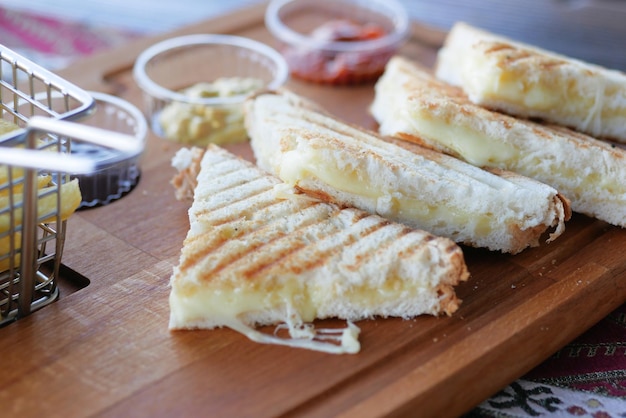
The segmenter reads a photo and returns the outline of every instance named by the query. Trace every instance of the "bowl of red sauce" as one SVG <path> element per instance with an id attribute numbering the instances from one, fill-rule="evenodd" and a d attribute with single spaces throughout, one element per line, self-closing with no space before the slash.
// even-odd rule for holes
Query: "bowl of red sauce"
<path id="1" fill-rule="evenodd" d="M 401 4 L 394 0 L 272 0 L 267 7 L 265 15 L 265 25 L 278 43 L 277 48 L 283 55 L 288 64 L 293 78 L 321 84 L 342 85 L 350 85 L 361 84 L 375 80 L 381 75 L 387 62 L 398 50 L 407 37 L 410 27 L 408 14 Z"/>

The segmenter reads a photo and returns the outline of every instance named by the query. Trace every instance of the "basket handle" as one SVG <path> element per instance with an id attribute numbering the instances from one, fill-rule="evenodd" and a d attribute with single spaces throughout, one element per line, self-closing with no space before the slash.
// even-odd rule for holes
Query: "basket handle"
<path id="1" fill-rule="evenodd" d="M 142 151 L 143 145 L 130 136 L 116 132 L 72 122 L 40 116 L 34 116 L 27 122 L 27 135 L 31 136 L 37 133 L 50 133 L 79 140 L 107 148 L 112 148 L 130 157 Z M 0 163 L 30 169 L 38 169 L 76 174 L 88 174 L 96 171 L 98 161 L 65 153 L 42 153 L 34 149 L 4 148 L 0 154 Z"/>

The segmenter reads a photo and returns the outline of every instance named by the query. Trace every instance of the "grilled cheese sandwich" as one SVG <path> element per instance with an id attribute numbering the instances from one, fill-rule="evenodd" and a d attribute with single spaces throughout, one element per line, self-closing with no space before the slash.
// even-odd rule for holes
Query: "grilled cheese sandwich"
<path id="1" fill-rule="evenodd" d="M 402 145 L 386 140 L 372 132 L 348 125 L 321 111 L 307 101 L 289 92 L 268 92 L 249 99 L 246 105 L 246 125 L 251 138 L 251 145 L 260 167 L 274 174 L 287 183 L 313 196 L 345 206 L 352 206 L 472 246 L 510 253 L 516 253 L 528 247 L 537 245 L 543 233 L 554 227 L 550 240 L 560 235 L 569 216 L 569 205 L 554 188 L 512 173 L 491 173 L 444 154 L 414 145 Z"/>
<path id="2" fill-rule="evenodd" d="M 405 58 L 397 56 L 389 62 L 384 73 L 375 86 L 375 98 L 370 109 L 378 123 L 380 132 L 424 145 L 455 156 L 477 166 L 497 168 L 516 172 L 550 185 L 569 198 L 573 210 L 622 227 L 626 226 L 626 150 L 560 126 L 540 124 L 491 111 L 470 102 L 461 90 L 435 78 L 429 70 Z"/>
<path id="3" fill-rule="evenodd" d="M 460 303 L 453 288 L 469 276 L 460 248 L 454 242 L 351 208 L 343 208 L 297 193 L 272 175 L 212 144 L 205 152 L 185 150 L 174 159 L 181 178 L 197 172 L 197 181 L 189 214 L 190 228 L 170 282 L 170 329 L 183 329 L 229 327 L 258 342 L 312 349 L 332 353 L 353 353 L 359 351 L 358 327 L 352 322 L 373 317 L 395 317 L 410 318 L 424 314 L 453 314 Z M 338 318 L 350 321 L 344 330 L 316 329 L 311 322 L 325 318 Z M 257 326 L 280 324 L 289 330 L 289 338 L 281 337 L 260 331 Z M 173 184 L 188 188 L 190 182 L 174 179 Z M 194 168 L 194 160 L 200 163 L 199 169 Z M 187 193 L 179 193 L 184 199 Z"/>
<path id="4" fill-rule="evenodd" d="M 436 76 L 448 83 L 462 87 L 471 101 L 486 107 L 521 117 L 539 118 L 549 122 L 569 127 L 592 136 L 626 143 L 626 74 L 563 56 L 481 30 L 461 22 L 454 25 L 438 54 L 436 66 Z"/>

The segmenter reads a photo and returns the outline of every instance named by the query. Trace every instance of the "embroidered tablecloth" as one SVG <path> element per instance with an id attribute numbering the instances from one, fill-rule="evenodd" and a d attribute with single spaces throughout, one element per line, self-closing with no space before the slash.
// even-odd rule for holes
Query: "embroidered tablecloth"
<path id="1" fill-rule="evenodd" d="M 585 333 L 560 350 L 529 373 L 507 387 L 491 398 L 483 402 L 476 410 L 469 414 L 470 417 L 524 417 L 545 416 L 602 418 L 615 417 L 626 417 L 626 305 L 622 305 Z"/>

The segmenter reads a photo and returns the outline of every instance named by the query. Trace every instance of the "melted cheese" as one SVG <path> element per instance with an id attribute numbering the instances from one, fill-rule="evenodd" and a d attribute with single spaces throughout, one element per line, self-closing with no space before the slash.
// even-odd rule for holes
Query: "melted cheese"
<path id="1" fill-rule="evenodd" d="M 334 354 L 352 354 L 360 352 L 360 344 L 358 338 L 361 330 L 354 324 L 348 321 L 345 329 L 315 329 L 311 324 L 304 324 L 304 326 L 297 326 L 287 323 L 286 326 L 289 330 L 291 339 L 287 339 L 274 336 L 263 333 L 246 325 L 241 321 L 234 321 L 227 326 L 245 335 L 250 339 L 256 342 L 268 344 L 284 345 L 289 347 L 302 348 Z"/>
<path id="2" fill-rule="evenodd" d="M 480 103 L 503 102 L 514 108 L 524 116 L 553 117 L 555 122 L 566 124 L 571 123 L 570 118 L 579 120 L 580 128 L 598 136 L 602 131 L 602 121 L 617 116 L 615 110 L 607 104 L 607 98 L 612 95 L 605 81 L 590 74 L 588 83 L 596 88 L 585 94 L 576 78 L 565 75 L 544 77 L 538 76 L 529 77 L 524 71 L 519 72 L 504 65 L 495 65 L 482 55 L 473 53 L 469 47 L 463 51 L 465 56 L 459 60 L 464 69 L 461 73 L 462 83 L 471 99 Z"/>
<path id="3" fill-rule="evenodd" d="M 360 329 L 348 320 L 347 328 L 339 329 L 315 328 L 311 323 L 320 316 L 320 311 L 334 292 L 338 292 L 334 283 L 325 281 L 323 277 L 318 280 L 313 277 L 308 279 L 298 278 L 288 279 L 282 278 L 279 283 L 271 285 L 252 280 L 236 287 L 230 280 L 215 278 L 209 283 L 198 284 L 173 282 L 169 298 L 170 312 L 170 328 L 178 329 L 182 323 L 186 327 L 212 328 L 225 326 L 241 333 L 256 342 L 290 346 L 337 354 L 359 352 L 360 346 L 358 339 Z M 382 284 L 364 284 L 360 286 L 350 286 L 348 290 L 340 291 L 347 305 L 369 307 L 384 304 L 391 300 L 400 300 L 408 297 L 416 299 L 431 292 L 428 287 L 415 284 L 407 287 L 400 278 L 391 277 Z M 285 338 L 260 332 L 247 322 L 249 317 L 260 318 L 267 323 L 283 322 L 276 329 L 287 328 L 290 338 Z"/>
<path id="4" fill-rule="evenodd" d="M 533 145 L 521 144 L 521 151 L 505 138 L 495 137 L 463 124 L 462 122 L 451 122 L 440 119 L 425 112 L 412 112 L 411 117 L 406 119 L 414 131 L 443 147 L 450 153 L 478 167 L 494 167 L 514 171 L 553 185 L 558 189 L 567 190 L 570 197 L 574 197 L 574 192 L 578 195 L 583 194 L 585 190 L 605 190 L 610 194 L 622 194 L 626 189 L 623 185 L 614 181 L 614 177 L 609 174 L 602 174 L 595 172 L 585 173 L 578 167 L 559 165 L 546 166 L 545 162 L 537 158 L 529 159 L 528 155 L 537 151 Z M 553 179 L 553 174 L 558 172 L 558 179 Z M 536 92 L 543 91 L 538 86 Z M 573 188 L 571 184 L 579 184 Z"/>
<path id="5" fill-rule="evenodd" d="M 485 60 L 477 60 L 468 59 L 466 63 L 468 72 L 464 78 L 468 91 L 487 99 L 494 98 L 516 104 L 521 104 L 529 108 L 543 111 L 552 109 L 556 106 L 568 105 L 563 100 L 557 89 L 549 87 L 538 81 L 525 80 L 513 72 L 491 67 Z"/>
<path id="6" fill-rule="evenodd" d="M 350 321 L 345 329 L 315 329 L 310 323 L 317 317 L 316 302 L 303 291 L 298 291 L 299 287 L 294 280 L 290 285 L 268 291 L 259 289 L 221 291 L 211 288 L 188 287 L 175 289 L 170 295 L 171 323 L 192 323 L 200 321 L 204 318 L 210 318 L 211 326 L 226 326 L 245 335 L 250 339 L 260 343 L 284 345 L 337 354 L 359 352 L 360 344 L 358 340 L 360 329 Z M 284 310 L 284 325 L 279 325 L 277 329 L 288 328 L 290 338 L 284 338 L 263 333 L 246 324 L 242 319 L 249 313 L 268 311 L 273 312 Z"/>
<path id="7" fill-rule="evenodd" d="M 365 178 L 361 178 L 353 168 L 345 167 L 341 170 L 334 165 L 334 161 L 329 159 L 325 159 L 315 150 L 309 148 L 307 149 L 289 151 L 284 154 L 278 175 L 284 182 L 290 185 L 297 185 L 301 180 L 312 177 L 317 178 L 338 190 L 345 191 L 350 191 L 364 197 L 373 198 L 378 198 L 381 194 L 373 188 L 370 180 Z"/>
<path id="8" fill-rule="evenodd" d="M 504 162 L 513 160 L 518 158 L 517 150 L 512 146 L 503 142 L 496 142 L 483 134 L 465 126 L 459 123 L 442 121 L 423 112 L 412 115 L 415 117 L 410 118 L 409 123 L 413 124 L 416 131 L 428 138 L 434 139 L 440 144 L 457 154 L 470 163 L 479 167 L 488 166 L 497 166 L 502 167 Z"/>
<path id="9" fill-rule="evenodd" d="M 381 215 L 385 216 L 391 213 L 405 219 L 411 219 L 422 225 L 430 225 L 438 220 L 456 224 L 472 224 L 476 236 L 485 236 L 491 233 L 493 219 L 487 215 L 469 214 L 460 207 L 454 207 L 435 204 L 399 193 L 394 193 L 375 187 L 377 179 L 362 177 L 367 174 L 363 171 L 348 167 L 337 168 L 334 159 L 324 158 L 321 153 L 311 148 L 285 152 L 278 175 L 286 184 L 297 185 L 301 180 L 316 178 L 327 184 L 336 190 L 355 194 L 375 201 Z"/>

